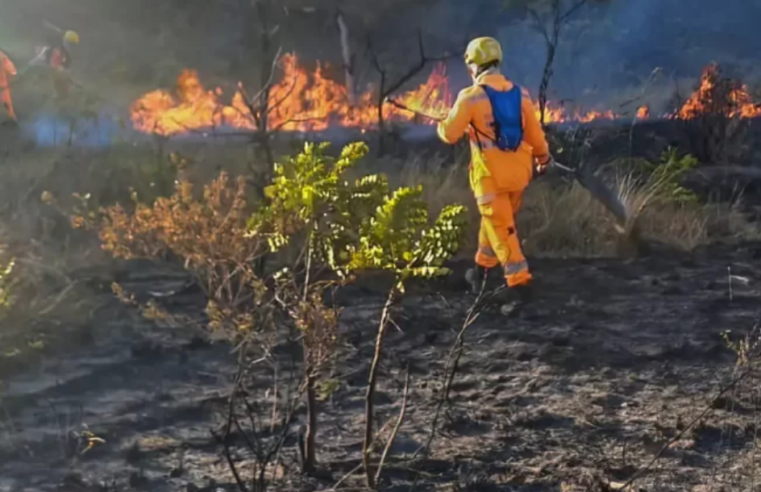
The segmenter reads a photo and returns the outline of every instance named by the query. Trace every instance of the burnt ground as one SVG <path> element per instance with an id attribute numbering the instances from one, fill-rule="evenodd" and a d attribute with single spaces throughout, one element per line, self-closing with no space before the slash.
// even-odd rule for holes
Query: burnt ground
<path id="1" fill-rule="evenodd" d="M 409 363 L 411 377 L 408 413 L 381 486 L 388 490 L 613 490 L 605 483 L 621 483 L 649 461 L 666 441 L 707 408 L 711 408 L 636 484 L 646 490 L 740 490 L 752 471 L 756 409 L 743 400 L 740 387 L 715 402 L 716 395 L 733 374 L 735 358 L 719 334 L 726 329 L 740 335 L 753 329 L 760 309 L 758 262 L 761 245 L 717 246 L 689 256 L 627 260 L 535 260 L 539 296 L 535 305 L 515 321 L 485 312 L 467 332 L 465 350 L 449 407 L 430 456 L 408 460 L 426 438 L 438 397 L 444 362 L 472 298 L 450 288 L 409 295 L 393 316 L 399 327 L 389 331 L 381 376 L 378 413 L 383 422 L 397 414 L 402 398 L 404 364 Z M 97 490 L 234 490 L 232 478 L 210 430 L 220 426 L 234 371 L 234 359 L 225 343 L 203 343 L 191 328 L 156 328 L 112 300 L 101 312 L 93 343 L 5 380 L 0 418 L 0 491 Z M 347 294 L 342 323 L 342 354 L 332 374 L 341 384 L 323 404 L 319 459 L 328 474 L 320 479 L 292 478 L 272 490 L 328 490 L 360 461 L 365 379 L 382 297 L 378 291 L 357 289 Z M 74 444 L 67 436 L 84 425 L 107 442 L 83 455 L 71 457 Z M 171 280 L 156 270 L 136 272 L 124 285 L 143 293 Z M 296 468 L 294 443 L 289 441 L 283 460 L 287 470 Z M 736 279 L 729 299 L 727 268 L 747 281 Z M 170 298 L 175 305 L 198 306 L 195 298 Z M 342 485 L 356 490 L 361 483 L 356 475 Z"/>

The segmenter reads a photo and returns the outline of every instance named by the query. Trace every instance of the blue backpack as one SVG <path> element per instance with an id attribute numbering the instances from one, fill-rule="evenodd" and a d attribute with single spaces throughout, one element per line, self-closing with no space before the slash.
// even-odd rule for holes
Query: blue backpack
<path id="1" fill-rule="evenodd" d="M 505 91 L 499 91 L 487 85 L 481 85 L 488 97 L 491 103 L 494 119 L 493 128 L 496 136 L 494 140 L 498 148 L 503 151 L 508 151 L 515 152 L 520 145 L 523 139 L 522 104 L 522 92 L 520 86 L 514 85 L 512 89 Z"/>

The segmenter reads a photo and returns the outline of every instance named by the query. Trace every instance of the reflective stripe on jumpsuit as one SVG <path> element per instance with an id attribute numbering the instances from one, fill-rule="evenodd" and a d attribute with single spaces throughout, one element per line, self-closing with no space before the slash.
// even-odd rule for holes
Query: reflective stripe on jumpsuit
<path id="1" fill-rule="evenodd" d="M 502 267 L 507 284 L 512 287 L 527 284 L 532 280 L 527 260 L 523 254 L 515 222 L 515 215 L 520 208 L 524 191 L 532 178 L 534 159 L 543 161 L 549 158 L 549 150 L 544 133 L 536 117 L 535 107 L 524 89 L 521 105 L 524 139 L 516 152 L 502 151 L 493 143 L 493 116 L 489 100 L 484 91 L 479 85 L 486 84 L 500 91 L 510 90 L 515 86 L 502 75 L 497 73 L 486 73 L 478 77 L 474 85 L 461 91 L 455 104 L 448 116 L 438 127 L 438 135 L 445 142 L 454 143 L 468 131 L 470 135 L 472 159 L 470 169 L 470 182 L 481 217 L 479 236 L 479 246 L 474 259 L 479 266 L 487 268 Z M 490 138 L 477 138 L 485 134 Z M 468 130 L 471 125 L 477 130 Z"/>

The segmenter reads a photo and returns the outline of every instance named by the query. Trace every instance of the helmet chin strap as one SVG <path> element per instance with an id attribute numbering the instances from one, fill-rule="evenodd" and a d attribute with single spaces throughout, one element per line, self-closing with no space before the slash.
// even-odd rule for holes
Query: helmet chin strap
<path id="1" fill-rule="evenodd" d="M 473 80 L 475 81 L 477 79 L 482 75 L 487 74 L 499 73 L 499 66 L 492 66 L 487 68 L 482 66 L 482 68 L 474 64 L 469 64 L 468 67 Z"/>
<path id="2" fill-rule="evenodd" d="M 499 67 L 497 66 L 492 66 L 487 68 L 485 67 L 479 67 L 478 71 L 476 76 L 479 77 L 484 74 L 489 74 L 498 73 L 499 71 Z"/>

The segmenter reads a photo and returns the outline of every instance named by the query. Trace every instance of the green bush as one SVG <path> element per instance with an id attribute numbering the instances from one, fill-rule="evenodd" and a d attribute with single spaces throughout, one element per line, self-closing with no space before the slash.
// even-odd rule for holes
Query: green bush
<path id="1" fill-rule="evenodd" d="M 207 185 L 199 198 L 186 180 L 176 184 L 173 195 L 151 199 L 133 193 L 133 203 L 128 209 L 115 204 L 94 214 L 83 204 L 73 222 L 81 225 L 98 224 L 103 247 L 115 256 L 127 258 L 141 257 L 160 258 L 169 251 L 183 262 L 207 296 L 207 316 L 211 330 L 225 330 L 245 355 L 243 365 L 269 357 L 273 341 L 290 335 L 289 328 L 295 328 L 303 348 L 303 390 L 306 394 L 308 422 L 305 438 L 304 472 L 314 471 L 315 461 L 316 402 L 323 397 L 329 381 L 320 381 L 320 368 L 335 355 L 339 310 L 325 302 L 325 292 L 350 282 L 367 269 L 391 272 L 395 279 L 384 308 L 370 385 L 373 389 L 381 341 L 389 320 L 388 309 L 404 292 L 404 282 L 411 277 L 427 278 L 448 273 L 442 264 L 458 250 L 465 226 L 466 207 L 458 205 L 444 206 L 436 220 L 430 221 L 422 187 L 403 187 L 392 191 L 384 174 L 374 174 L 351 180 L 346 175 L 369 151 L 364 143 L 348 144 L 336 158 L 328 154 L 329 144 L 307 143 L 301 152 L 277 164 L 262 203 L 252 200 L 245 179 L 231 180 L 225 173 Z M 166 319 L 155 304 L 141 309 L 155 320 Z M 258 263 L 265 255 L 277 267 L 268 275 Z M 114 285 L 115 293 L 127 303 L 136 304 L 131 295 Z M 291 322 L 284 331 L 283 314 Z"/>
<path id="2" fill-rule="evenodd" d="M 645 169 L 649 174 L 648 181 L 652 183 L 657 183 L 658 190 L 657 197 L 666 201 L 673 203 L 693 203 L 697 201 L 697 196 L 691 191 L 681 186 L 681 183 L 686 174 L 693 170 L 698 166 L 699 162 L 693 155 L 687 154 L 680 156 L 677 148 L 670 147 L 662 153 L 660 160 L 656 163 L 649 163 Z"/>

